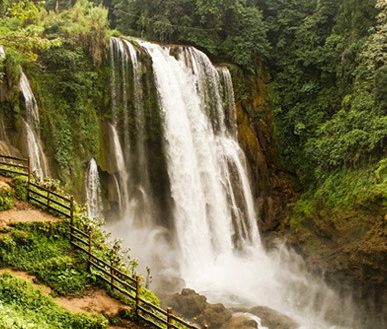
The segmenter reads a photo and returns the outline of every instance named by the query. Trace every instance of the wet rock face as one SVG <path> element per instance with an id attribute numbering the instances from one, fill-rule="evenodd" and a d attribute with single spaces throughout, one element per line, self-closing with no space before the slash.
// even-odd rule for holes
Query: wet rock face
<path id="1" fill-rule="evenodd" d="M 161 297 L 162 301 L 163 307 L 171 307 L 176 315 L 177 314 L 191 322 L 202 326 L 207 323 L 209 329 L 255 329 L 259 326 L 252 316 L 258 316 L 261 320 L 261 325 L 270 329 L 295 329 L 299 328 L 297 323 L 287 316 L 267 307 L 259 306 L 251 308 L 235 308 L 227 309 L 223 304 L 212 304 L 208 303 L 206 297 L 201 295 L 190 289 L 183 289 L 181 293 Z"/>
<path id="2" fill-rule="evenodd" d="M 257 328 L 257 324 L 256 321 L 248 317 L 240 315 L 236 315 L 238 316 L 233 316 L 230 320 L 225 326 L 224 329 L 255 329 Z"/>
<path id="3" fill-rule="evenodd" d="M 181 293 L 163 297 L 162 299 L 165 306 L 171 307 L 173 311 L 188 320 L 202 326 L 206 323 L 210 329 L 219 329 L 224 328 L 224 325 L 232 318 L 232 313 L 221 304 L 208 304 L 205 296 L 200 295 L 193 290 L 189 289 L 183 289 Z"/>
<path id="4" fill-rule="evenodd" d="M 246 325 L 251 325 L 246 321 L 252 319 L 247 315 L 257 316 L 261 321 L 261 325 L 270 329 L 296 329 L 300 326 L 293 320 L 289 317 L 275 310 L 268 307 L 262 306 L 256 306 L 251 308 L 234 308 L 230 309 L 234 312 L 234 320 L 229 323 L 229 327 L 224 328 L 226 329 L 240 328 L 238 327 L 232 325 L 237 324 L 247 326 L 246 329 L 251 328 Z M 242 328 L 246 328 L 244 327 L 239 327 Z M 245 314 L 245 316 L 242 315 Z"/>
<path id="5" fill-rule="evenodd" d="M 239 143 L 245 152 L 250 169 L 252 182 L 252 191 L 254 195 L 257 214 L 260 221 L 259 225 L 262 232 L 266 232 L 275 230 L 287 219 L 288 215 L 287 204 L 295 198 L 296 194 L 287 174 L 283 171 L 277 163 L 277 157 L 272 135 L 272 108 L 268 89 L 269 79 L 267 69 L 261 68 L 260 72 L 254 75 L 248 74 L 238 75 L 233 77 L 235 81 L 240 80 L 243 84 L 248 93 L 242 97 L 238 94 L 240 88 L 236 88 L 238 136 Z"/>
<path id="6" fill-rule="evenodd" d="M 262 306 L 257 306 L 249 309 L 249 313 L 253 314 L 259 317 L 262 321 L 262 325 L 269 328 L 284 329 L 296 329 L 300 326 L 293 320 L 287 316 L 276 311 L 270 308 Z"/>

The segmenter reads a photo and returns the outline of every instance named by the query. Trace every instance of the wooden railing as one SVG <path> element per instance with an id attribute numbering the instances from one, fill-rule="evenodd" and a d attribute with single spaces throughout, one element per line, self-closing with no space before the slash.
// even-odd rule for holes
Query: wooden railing
<path id="1" fill-rule="evenodd" d="M 5 172 L 9 173 L 23 176 L 28 177 L 30 177 L 30 163 L 29 159 L 26 159 L 17 157 L 2 155 L 0 155 L 0 172 Z"/>
<path id="2" fill-rule="evenodd" d="M 28 177 L 28 200 L 32 203 L 47 211 L 50 211 L 60 215 L 70 220 L 70 239 L 72 246 L 87 255 L 88 269 L 100 279 L 111 287 L 112 290 L 117 292 L 135 304 L 134 308 L 137 320 L 141 320 L 154 327 L 160 329 L 199 329 L 198 326 L 191 324 L 173 314 L 171 307 L 165 310 L 141 297 L 141 281 L 139 276 L 132 277 L 121 270 L 112 262 L 107 262 L 97 255 L 98 245 L 93 243 L 92 229 L 83 229 L 76 224 L 74 220 L 74 201 L 72 197 L 64 196 L 45 187 L 31 180 L 30 160 L 15 157 L 0 155 L 0 172 Z M 203 328 L 207 328 L 206 324 Z"/>
<path id="3" fill-rule="evenodd" d="M 88 267 L 91 272 L 107 284 L 114 290 L 130 300 L 134 303 L 134 307 L 137 319 L 142 320 L 160 329 L 180 329 L 184 328 L 193 329 L 198 329 L 198 327 L 187 322 L 174 315 L 171 309 L 164 310 L 158 306 L 151 303 L 141 297 L 141 281 L 139 276 L 132 277 L 117 268 L 113 262 L 108 262 L 97 255 L 95 251 L 91 229 L 83 230 L 73 224 L 70 225 L 71 243 L 74 247 L 86 254 L 88 258 Z M 99 250 L 98 246 L 95 247 Z"/>
<path id="4" fill-rule="evenodd" d="M 42 186 L 38 184 L 34 183 L 29 180 L 28 185 L 28 200 L 32 203 L 36 204 L 45 210 L 53 212 L 72 220 L 74 211 L 74 201 L 72 197 L 66 197 Z"/>

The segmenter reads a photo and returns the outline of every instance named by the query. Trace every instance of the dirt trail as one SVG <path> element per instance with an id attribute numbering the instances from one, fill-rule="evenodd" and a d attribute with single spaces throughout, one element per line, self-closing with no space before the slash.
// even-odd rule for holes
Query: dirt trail
<path id="1" fill-rule="evenodd" d="M 0 275 L 5 273 L 9 273 L 13 275 L 14 276 L 21 278 L 33 284 L 34 287 L 42 291 L 44 294 L 49 295 L 52 291 L 50 287 L 37 283 L 35 276 L 31 275 L 26 272 L 14 270 L 9 268 L 1 268 L 0 271 Z"/>
<path id="2" fill-rule="evenodd" d="M 58 305 L 69 311 L 73 312 L 102 313 L 109 315 L 116 315 L 120 309 L 130 309 L 127 305 L 123 304 L 109 296 L 107 294 L 103 289 L 95 289 L 90 291 L 89 291 L 83 296 L 75 298 L 69 297 L 54 297 L 54 298 Z M 52 291 L 51 288 L 42 284 L 38 283 L 36 277 L 27 273 L 22 271 L 18 271 L 8 268 L 0 269 L 0 274 L 9 273 L 15 276 L 23 279 L 33 284 L 38 289 L 42 291 L 46 295 L 50 295 Z"/>
<path id="3" fill-rule="evenodd" d="M 4 211 L 0 211 L 0 226 L 6 226 L 12 223 L 21 222 L 49 221 L 54 222 L 59 220 L 57 218 L 49 214 L 35 208 L 31 205 L 26 202 L 16 201 L 14 208 Z"/>
<path id="4" fill-rule="evenodd" d="M 0 177 L 0 182 L 7 183 L 8 183 L 12 182 L 12 178 L 1 176 Z"/>
<path id="5" fill-rule="evenodd" d="M 125 309 L 130 310 L 129 306 L 121 303 L 107 294 L 105 290 L 99 289 L 94 289 L 87 292 L 83 296 L 75 298 L 71 297 L 53 297 L 58 305 L 67 310 L 72 312 L 89 313 L 101 313 L 109 316 L 113 316 L 117 315 L 120 309 Z M 13 209 L 4 211 L 0 211 L 0 227 L 8 225 L 12 223 L 23 222 L 52 221 L 51 222 L 59 221 L 59 219 L 49 214 L 35 208 L 30 203 L 15 200 L 15 205 Z M 21 278 L 33 284 L 36 288 L 40 290 L 46 295 L 51 295 L 52 291 L 50 287 L 44 285 L 39 283 L 36 277 L 25 272 L 14 270 L 10 268 L 0 268 L 0 275 L 4 273 L 8 273 Z M 109 329 L 142 329 L 145 327 L 129 322 L 123 327 L 110 326 Z M 0 175 L 0 185 L 7 185 L 13 180 Z"/>

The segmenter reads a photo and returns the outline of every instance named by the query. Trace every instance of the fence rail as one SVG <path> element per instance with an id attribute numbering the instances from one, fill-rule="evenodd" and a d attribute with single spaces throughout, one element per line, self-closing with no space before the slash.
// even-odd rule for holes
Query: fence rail
<path id="1" fill-rule="evenodd" d="M 4 155 L 0 155 L 0 172 L 6 172 L 27 177 L 30 177 L 30 160 L 28 159 L 10 156 Z"/>
<path id="2" fill-rule="evenodd" d="M 74 218 L 74 199 L 71 197 L 64 196 L 45 187 L 31 181 L 32 176 L 29 159 L 0 155 L 0 172 L 28 177 L 27 195 L 28 201 L 37 205 L 47 211 L 50 211 L 69 219 L 70 239 L 72 246 L 87 255 L 87 261 L 88 269 L 100 279 L 107 284 L 114 290 L 134 302 L 137 321 L 141 320 L 154 327 L 160 329 L 200 329 L 199 327 L 188 322 L 173 314 L 171 307 L 165 310 L 158 306 L 145 300 L 141 296 L 141 281 L 139 276 L 132 277 L 121 270 L 112 262 L 110 263 L 104 260 L 93 253 L 93 242 L 92 231 L 89 229 L 86 231 L 75 225 Z M 207 328 L 206 324 L 203 328 Z"/>

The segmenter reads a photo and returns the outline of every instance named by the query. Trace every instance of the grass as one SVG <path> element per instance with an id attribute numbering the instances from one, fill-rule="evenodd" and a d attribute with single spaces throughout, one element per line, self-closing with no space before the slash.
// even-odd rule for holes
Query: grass
<path id="1" fill-rule="evenodd" d="M 34 223 L 22 223 L 14 224 L 10 227 L 3 228 L 0 237 L 0 266 L 5 267 L 11 267 L 15 269 L 32 273 L 42 282 L 49 286 L 56 294 L 63 295 L 82 295 L 84 291 L 95 283 L 95 277 L 87 271 L 86 262 L 83 256 L 71 249 L 67 231 L 67 224 L 64 222 L 59 223 L 45 222 L 36 222 Z"/>
<path id="2" fill-rule="evenodd" d="M 112 290 L 110 286 L 98 278 L 96 274 L 104 274 L 93 267 L 94 274 L 89 272 L 87 268 L 87 256 L 76 250 L 71 246 L 69 236 L 69 221 L 63 220 L 59 222 L 36 222 L 14 223 L 0 229 L 0 267 L 8 267 L 33 274 L 38 280 L 51 288 L 54 295 L 73 296 L 81 296 L 88 289 L 96 285 L 104 287 L 111 295 L 125 303 L 133 306 L 133 301 L 116 290 Z M 125 264 L 124 258 L 126 257 L 121 248 L 120 243 L 111 246 L 106 243 L 107 236 L 98 226 L 82 215 L 82 208 L 75 206 L 75 221 L 77 226 L 86 232 L 91 228 L 93 236 L 93 244 L 92 251 L 94 255 L 108 263 L 113 261 L 116 267 L 132 277 L 133 268 L 129 269 Z M 25 179 L 17 178 L 10 183 L 13 189 L 14 197 L 25 201 L 27 193 Z M 140 294 L 142 298 L 158 306 L 160 305 L 159 299 L 148 289 L 141 287 Z M 9 319 L 19 319 L 17 312 L 7 307 L 4 311 Z M 127 288 L 118 282 L 114 282 L 123 289 Z M 134 312 L 131 312 L 124 317 L 132 317 Z M 39 319 L 34 319 L 31 323 L 39 323 Z M 21 324 L 20 328 L 30 328 Z M 47 328 L 51 328 L 48 324 Z"/>
<path id="3" fill-rule="evenodd" d="M 31 284 L 22 279 L 13 277 L 11 274 L 6 273 L 0 276 L 0 329 L 7 329 L 15 328 L 26 329 L 56 329 L 60 328 L 69 329 L 102 329 L 107 328 L 107 321 L 103 316 L 94 314 L 92 315 L 72 313 L 61 308 L 57 305 L 52 297 L 43 295 L 41 291 L 37 289 Z"/>

